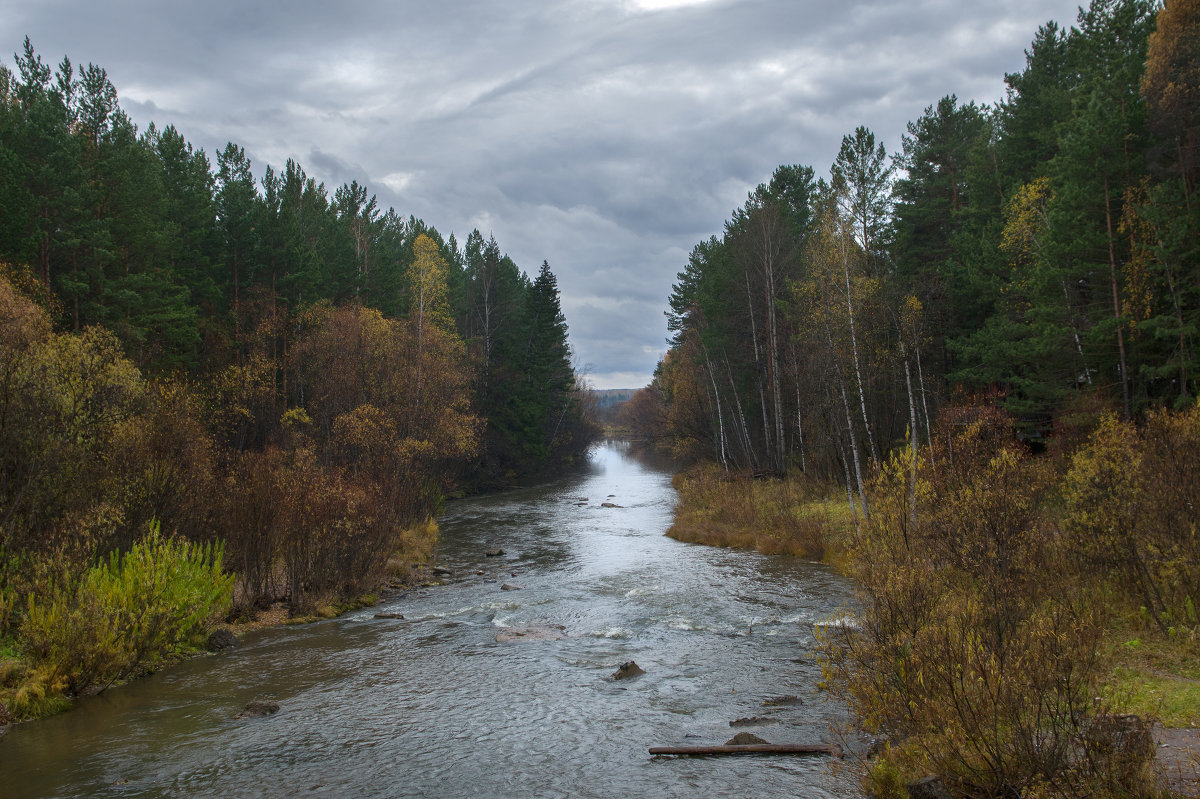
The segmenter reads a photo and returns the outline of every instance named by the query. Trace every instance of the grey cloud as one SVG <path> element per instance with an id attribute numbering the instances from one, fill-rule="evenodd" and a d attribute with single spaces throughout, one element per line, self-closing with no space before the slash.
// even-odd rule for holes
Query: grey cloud
<path id="1" fill-rule="evenodd" d="M 449 4 L 355 0 L 337 4 L 307 0 L 284 4 L 215 0 L 200 7 L 143 0 L 0 2 L 0 38 L 16 51 L 25 33 L 51 64 L 67 53 L 75 63 L 105 66 L 135 122 L 173 124 L 196 145 L 217 153 L 229 140 L 245 147 L 257 174 L 292 157 L 330 189 L 355 178 L 403 215 L 414 214 L 461 239 L 477 225 L 530 272 L 546 258 L 557 273 L 578 359 L 593 366 L 597 386 L 648 376 L 667 336 L 661 310 L 692 245 L 714 233 L 747 193 L 782 163 L 805 163 L 824 174 L 844 134 L 865 123 L 895 152 L 906 124 L 946 93 L 990 103 L 1003 95 L 1003 73 L 1020 69 L 1036 27 L 1052 17 L 1069 25 L 1075 18 L 1075 0 L 1014 0 L 1000 5 L 944 0 L 860 0 L 837 4 L 807 0 L 729 0 L 655 12 L 638 12 L 628 0 L 576 0 L 561 3 L 479 0 Z"/>

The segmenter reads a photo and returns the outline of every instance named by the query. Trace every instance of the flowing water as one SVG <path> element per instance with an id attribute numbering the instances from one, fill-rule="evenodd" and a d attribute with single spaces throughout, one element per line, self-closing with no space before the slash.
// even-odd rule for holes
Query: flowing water
<path id="1" fill-rule="evenodd" d="M 439 563 L 454 571 L 446 583 L 323 623 L 250 632 L 238 649 L 193 660 L 84 701 L 67 714 L 16 727 L 0 739 L 0 797 L 69 796 L 302 797 L 850 797 L 858 792 L 821 757 L 766 756 L 654 758 L 649 746 L 719 744 L 744 728 L 773 743 L 826 743 L 843 710 L 820 695 L 812 625 L 832 618 L 852 600 L 849 584 L 820 564 L 678 543 L 664 536 L 675 503 L 669 473 L 640 464 L 612 443 L 596 452 L 587 471 L 546 486 L 448 503 L 443 519 Z M 266 718 L 234 718 L 249 700 L 278 701 L 282 710 Z M 617 682 L 610 674 L 631 659 L 647 673 Z M 546 641 L 533 634 L 498 641 L 528 629 L 567 637 Z M 731 728 L 730 721 L 757 716 L 754 726 Z M 376 619 L 376 612 L 402 612 L 404 619 Z M 799 703 L 771 703 L 782 695 L 795 695 Z"/>

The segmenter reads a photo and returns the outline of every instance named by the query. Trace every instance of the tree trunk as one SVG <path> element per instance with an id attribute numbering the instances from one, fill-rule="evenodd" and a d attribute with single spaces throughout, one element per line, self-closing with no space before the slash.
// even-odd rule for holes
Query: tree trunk
<path id="1" fill-rule="evenodd" d="M 1107 175 L 1104 180 L 1105 206 L 1110 267 L 1110 276 L 1112 293 L 1114 316 L 1116 323 L 1123 405 L 1123 417 L 1127 422 L 1131 417 L 1129 384 L 1127 370 L 1126 355 L 1123 331 L 1121 324 L 1121 312 L 1118 288 L 1114 233 L 1112 224 L 1111 203 L 1109 195 L 1109 186 Z"/>
<path id="2" fill-rule="evenodd" d="M 834 432 L 833 439 L 837 448 L 843 468 L 846 492 L 852 520 L 856 530 L 860 529 L 857 509 L 853 494 L 853 483 L 850 471 L 849 461 L 840 433 L 836 428 L 836 424 L 833 419 L 829 419 L 830 425 Z M 828 398 L 832 402 L 832 396 L 827 393 Z"/>
<path id="3" fill-rule="evenodd" d="M 768 411 L 763 384 L 763 368 L 760 355 L 759 343 L 757 337 L 757 324 L 753 308 L 751 288 L 749 278 L 749 271 L 744 269 L 744 275 L 747 293 L 748 308 L 751 325 L 751 330 L 755 363 L 755 379 L 760 399 L 760 405 L 762 413 L 762 427 L 764 438 L 764 448 L 769 458 L 771 451 L 771 434 L 768 416 Z"/>
<path id="4" fill-rule="evenodd" d="M 1165 269 L 1168 285 L 1172 298 L 1178 329 L 1180 368 L 1180 397 L 1186 400 L 1190 395 L 1188 389 L 1188 360 L 1189 356 L 1186 344 L 1185 329 L 1180 302 L 1171 270 L 1169 266 Z"/>
<path id="5" fill-rule="evenodd" d="M 1191 214 L 1191 204 L 1190 199 L 1191 191 L 1191 182 L 1187 173 L 1181 137 L 1176 136 L 1177 150 L 1177 154 L 1186 210 L 1189 218 Z"/>
<path id="6" fill-rule="evenodd" d="M 934 459 L 934 453 L 932 445 L 932 433 L 928 408 L 926 398 L 926 385 L 923 376 L 922 364 L 918 344 L 914 343 L 914 348 L 918 372 L 918 379 L 920 388 L 925 426 L 926 426 L 926 438 L 931 466 L 936 467 L 936 463 Z"/>
<path id="7" fill-rule="evenodd" d="M 915 529 L 917 522 L 916 496 L 917 452 L 917 421 L 914 394 L 912 385 L 910 365 L 904 343 L 901 340 L 901 352 L 904 363 L 904 367 L 909 408 L 910 425 L 909 434 L 909 465 L 908 486 L 909 524 Z M 904 535 L 905 545 L 908 546 L 908 532 L 906 528 Z"/>
<path id="8" fill-rule="evenodd" d="M 728 466 L 726 450 L 726 436 L 718 388 L 715 379 L 710 358 L 707 348 L 702 344 L 705 356 L 705 364 L 713 389 L 718 421 L 718 452 L 719 460 L 724 469 L 728 472 Z"/>
<path id="9" fill-rule="evenodd" d="M 843 239 L 842 248 L 842 263 L 844 272 L 846 297 L 853 361 L 862 417 L 867 435 L 871 457 L 874 463 L 879 463 L 879 457 L 867 413 L 865 401 L 865 394 L 859 360 L 857 343 L 855 317 L 853 309 L 848 256 L 845 251 L 845 244 Z"/>
<path id="10" fill-rule="evenodd" d="M 855 475 L 862 508 L 863 520 L 869 520 L 869 511 L 866 498 L 861 463 L 857 446 L 857 439 L 853 427 L 853 420 L 844 383 L 845 383 L 840 366 L 837 362 L 830 329 L 826 328 L 827 339 L 837 378 L 844 412 L 847 422 L 851 453 L 853 459 Z"/>
<path id="11" fill-rule="evenodd" d="M 801 403 L 799 382 L 797 380 L 796 387 L 796 410 L 797 440 L 800 459 L 801 472 L 806 474 L 806 462 L 805 447 L 803 427 L 803 417 Z"/>
<path id="12" fill-rule="evenodd" d="M 740 423 L 743 442 L 747 460 L 747 465 L 756 470 L 758 465 L 757 456 L 748 432 L 748 426 L 732 374 L 730 365 L 726 356 L 725 361 L 727 369 L 727 373 L 731 387 L 731 392 L 735 402 L 737 413 L 737 418 Z"/>

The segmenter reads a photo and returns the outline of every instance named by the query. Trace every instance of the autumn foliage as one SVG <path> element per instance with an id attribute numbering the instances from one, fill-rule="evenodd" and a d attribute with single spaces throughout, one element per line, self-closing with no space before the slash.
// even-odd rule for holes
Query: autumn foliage
<path id="1" fill-rule="evenodd" d="M 117 339 L 101 327 L 56 334 L 46 309 L 17 288 L 22 272 L 0 282 L 0 438 L 4 443 L 0 475 L 0 631 L 25 656 L 9 711 L 34 715 L 57 706 L 53 697 L 95 690 L 136 673 L 196 642 L 194 635 L 233 606 L 238 614 L 281 599 L 298 615 L 375 590 L 398 555 L 401 564 L 429 557 L 427 529 L 457 466 L 475 455 L 482 423 L 469 409 L 470 380 L 461 339 L 441 326 L 428 325 L 419 339 L 412 320 L 390 319 L 359 305 L 316 304 L 297 317 L 287 359 L 280 361 L 256 353 L 201 385 L 170 378 L 147 379 L 124 355 Z M 160 616 L 145 616 L 159 600 L 172 603 Z M 279 396 L 284 379 L 291 393 Z"/>
<path id="2" fill-rule="evenodd" d="M 924 774 L 938 774 L 958 796 L 1151 796 L 1158 789 L 1148 768 L 1154 752 L 1147 720 L 1120 715 L 1100 697 L 1107 672 L 1101 641 L 1115 618 L 1131 614 L 1172 637 L 1192 635 L 1200 625 L 1195 613 L 1200 562 L 1194 507 L 1200 457 L 1200 405 L 1181 413 L 1154 413 L 1142 429 L 1107 416 L 1076 451 L 1034 458 L 1012 435 L 1008 420 L 983 410 L 947 416 L 934 449 L 917 460 L 915 497 L 909 492 L 911 462 L 901 453 L 889 460 L 873 485 L 871 519 L 852 538 L 848 568 L 863 588 L 861 627 L 835 630 L 826 638 L 826 684 L 849 703 L 863 729 L 888 742 L 866 774 L 871 791 L 888 797 Z"/>
<path id="3" fill-rule="evenodd" d="M 255 175 L 244 150 L 231 142 L 211 159 L 172 126 L 139 129 L 119 107 L 116 88 L 96 64 L 48 66 L 26 38 L 13 69 L 0 65 L 0 722 L 11 688 L 25 716 L 61 705 L 62 694 L 99 689 L 195 642 L 190 620 L 170 617 L 167 636 L 124 666 L 87 666 L 88 659 L 117 663 L 136 630 L 118 620 L 137 592 L 117 601 L 117 582 L 145 578 L 156 557 L 209 558 L 194 580 L 222 588 L 235 618 L 281 601 L 294 616 L 330 611 L 377 591 L 432 555 L 437 529 L 433 519 L 446 495 L 527 480 L 579 461 L 596 438 L 584 387 L 574 369 L 555 277 L 545 261 L 535 277 L 526 274 L 490 240 L 473 230 L 463 246 L 415 217 L 383 209 L 356 180 L 330 191 L 293 160 Z M 120 576 L 92 591 L 99 568 Z M 176 569 L 168 592 L 192 580 Z"/>

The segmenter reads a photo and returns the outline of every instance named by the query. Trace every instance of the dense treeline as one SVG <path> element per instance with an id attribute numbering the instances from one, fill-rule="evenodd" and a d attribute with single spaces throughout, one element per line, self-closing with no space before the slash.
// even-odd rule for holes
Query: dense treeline
<path id="1" fill-rule="evenodd" d="M 37 608 L 81 606 L 63 618 L 67 637 L 115 647 L 94 625 L 141 600 L 103 595 L 97 584 L 119 593 L 124 580 L 94 575 L 115 553 L 166 552 L 173 536 L 195 545 L 178 556 L 195 567 L 171 572 L 236 576 L 231 595 L 202 605 L 216 614 L 285 599 L 296 614 L 374 589 L 395 553 L 413 561 L 428 555 L 435 528 L 428 522 L 446 493 L 514 484 L 576 461 L 597 436 L 573 365 L 555 277 L 547 263 L 531 278 L 477 230 L 461 246 L 418 219 L 384 211 L 357 181 L 330 192 L 292 160 L 255 178 L 244 149 L 231 143 L 212 161 L 172 127 L 138 130 L 118 105 L 116 90 L 100 67 L 46 66 L 27 39 L 13 71 L 0 67 L 0 641 L 41 668 L 33 694 L 88 690 L 156 661 L 144 652 L 98 671 L 47 644 Z M 129 560 L 129 569 L 150 568 L 151 557 Z M 125 574 L 122 559 L 103 574 Z"/>
<path id="2" fill-rule="evenodd" d="M 581 412 L 554 276 L 546 264 L 532 280 L 502 253 L 497 242 L 473 230 L 463 246 L 418 219 L 383 210 L 357 181 L 330 192 L 290 159 L 280 172 L 268 165 L 257 181 L 244 149 L 230 142 L 212 163 L 204 151 L 194 149 L 174 127 L 139 132 L 117 104 L 116 91 L 102 69 L 92 64 L 78 73 L 67 58 L 53 71 L 26 41 L 15 71 L 0 71 L 0 261 L 28 266 L 56 300 L 54 323 L 77 331 L 98 324 L 114 332 L 134 366 L 150 374 L 180 374 L 207 381 L 232 365 L 268 370 L 273 396 L 232 443 L 239 450 L 259 448 L 281 436 L 280 412 L 306 402 L 301 360 L 290 355 L 305 327 L 297 321 L 309 306 L 357 304 L 391 319 L 434 319 L 434 325 L 464 341 L 472 409 L 487 421 L 482 482 L 510 481 L 579 455 Z"/>
<path id="3" fill-rule="evenodd" d="M 682 479 L 678 537 L 818 555 L 829 552 L 863 589 L 854 623 L 827 628 L 826 686 L 849 703 L 857 726 L 878 738 L 864 781 L 873 796 L 904 797 L 912 781 L 935 774 L 950 796 L 1158 796 L 1153 721 L 1185 726 L 1197 721 L 1195 664 L 1200 644 L 1200 552 L 1196 545 L 1200 287 L 1200 4 L 1194 0 L 1093 0 L 1070 29 L 1050 22 L 1038 31 L 1021 72 L 1006 76 L 1007 96 L 993 107 L 944 96 L 912 123 L 893 154 L 863 126 L 846 136 L 826 179 L 807 166 L 782 166 L 734 212 L 722 235 L 697 244 L 670 297 L 671 347 L 650 384 L 629 402 L 624 420 L 641 435 L 704 463 Z M 840 535 L 820 497 L 835 482 L 848 518 Z"/>
<path id="4" fill-rule="evenodd" d="M 777 474 L 793 469 L 847 483 L 863 501 L 863 484 L 886 452 L 909 434 L 926 444 L 939 409 L 958 394 L 988 396 L 1015 416 L 1026 437 L 1041 437 L 1076 406 L 1100 403 L 1131 419 L 1158 405 L 1185 407 L 1198 393 L 1196 338 L 1200 321 L 1200 208 L 1194 191 L 1200 171 L 1199 7 L 1191 0 L 1180 0 L 1159 11 L 1147 0 L 1096 0 L 1069 30 L 1050 22 L 1037 32 L 1022 72 L 1006 76 L 1008 96 L 992 107 L 944 96 L 913 122 L 892 156 L 871 131 L 861 127 L 845 137 L 827 179 L 805 166 L 782 166 L 750 195 L 717 236 L 696 246 L 670 297 L 671 348 L 648 391 L 629 407 L 643 435 L 669 440 L 679 452 L 717 460 L 731 468 Z"/>

